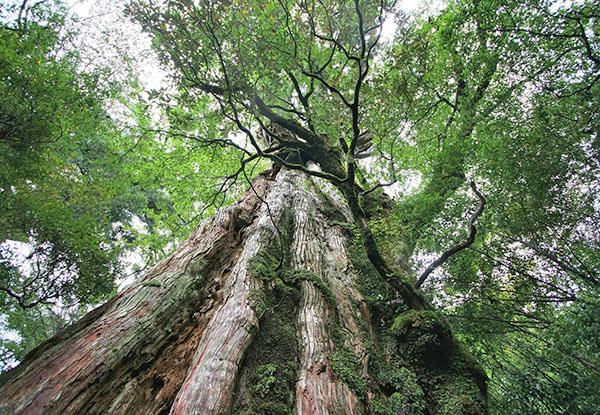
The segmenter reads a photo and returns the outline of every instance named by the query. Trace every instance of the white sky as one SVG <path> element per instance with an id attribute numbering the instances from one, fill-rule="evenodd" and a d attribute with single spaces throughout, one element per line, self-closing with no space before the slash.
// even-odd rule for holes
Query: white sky
<path id="1" fill-rule="evenodd" d="M 159 89 L 162 85 L 166 75 L 160 66 L 156 55 L 151 47 L 151 40 L 147 34 L 142 33 L 141 28 L 129 20 L 123 13 L 123 9 L 127 1 L 123 0 L 65 0 L 69 7 L 69 12 L 80 19 L 78 27 L 80 31 L 78 47 L 92 54 L 97 62 L 104 63 L 117 63 L 121 51 L 128 53 L 133 59 L 140 80 L 146 89 Z"/>

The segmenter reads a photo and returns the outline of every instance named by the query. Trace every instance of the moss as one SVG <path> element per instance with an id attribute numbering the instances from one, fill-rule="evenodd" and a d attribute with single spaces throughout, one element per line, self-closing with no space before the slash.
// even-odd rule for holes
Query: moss
<path id="1" fill-rule="evenodd" d="M 421 363 L 429 367 L 436 366 L 443 366 L 448 363 L 454 348 L 454 342 L 449 324 L 444 317 L 433 311 L 424 311 L 410 310 L 399 315 L 394 321 L 391 330 L 397 340 L 400 354 L 413 362 Z"/>
<path id="2" fill-rule="evenodd" d="M 187 266 L 186 272 L 191 276 L 197 276 L 202 275 L 209 266 L 209 264 L 207 260 L 203 258 L 199 258 L 201 259 L 196 259 L 189 262 Z"/>
<path id="3" fill-rule="evenodd" d="M 397 301 L 397 295 L 392 287 L 377 272 L 370 261 L 367 256 L 361 240 L 357 239 L 350 244 L 348 254 L 353 269 L 357 275 L 357 285 L 367 304 L 371 313 L 372 319 L 372 325 L 376 327 L 385 327 L 390 324 L 394 316 L 407 309 L 401 302 Z"/>
<path id="4" fill-rule="evenodd" d="M 383 189 L 378 189 L 373 192 L 368 193 L 360 198 L 360 203 L 363 210 L 369 218 L 383 213 L 390 210 L 393 206 L 393 202 Z"/>
<path id="5" fill-rule="evenodd" d="M 453 337 L 449 323 L 444 317 L 433 311 L 418 311 L 412 310 L 401 314 L 395 319 L 390 331 L 396 342 L 396 354 L 401 357 L 401 363 L 413 371 L 423 392 L 429 412 L 438 415 L 487 414 L 487 396 L 485 375 L 478 364 L 463 350 Z M 393 383 L 398 376 L 393 372 L 380 380 L 382 384 Z M 396 392 L 401 392 L 397 383 L 392 389 Z"/>
<path id="6" fill-rule="evenodd" d="M 446 376 L 435 391 L 437 404 L 437 413 L 440 415 L 477 415 L 485 413 L 485 401 L 479 391 L 474 381 L 469 377 L 459 373 L 452 373 L 452 375 Z"/>
<path id="7" fill-rule="evenodd" d="M 329 357 L 332 367 L 333 372 L 354 391 L 355 391 L 360 398 L 366 399 L 368 390 L 367 381 L 359 374 L 359 366 L 357 358 L 351 350 L 344 346 L 344 336 L 341 330 L 336 304 L 335 296 L 324 280 L 309 270 L 303 269 L 288 269 L 281 273 L 281 280 L 285 286 L 293 286 L 297 287 L 300 281 L 309 281 L 319 290 L 329 305 L 330 315 L 327 329 L 335 345 L 335 350 Z"/>
<path id="8" fill-rule="evenodd" d="M 295 285 L 302 281 L 308 281 L 312 282 L 325 298 L 329 305 L 335 305 L 335 299 L 331 290 L 327 284 L 319 277 L 311 271 L 306 269 L 288 269 L 283 272 L 281 278 L 286 285 Z"/>
<path id="9" fill-rule="evenodd" d="M 252 289 L 249 294 L 250 305 L 259 319 L 269 310 L 270 305 L 266 295 L 265 291 L 261 289 Z"/>
<path id="10" fill-rule="evenodd" d="M 311 178 L 307 178 L 307 185 L 314 190 L 315 193 L 322 202 L 316 206 L 320 213 L 328 219 L 329 223 L 346 223 L 347 218 L 345 216 L 335 205 L 330 199 L 328 195 L 324 192 L 316 181 Z"/>
<path id="11" fill-rule="evenodd" d="M 426 404 L 425 395 L 418 382 L 417 375 L 411 370 L 405 367 L 395 367 L 392 365 L 386 365 L 378 373 L 376 379 L 379 384 L 386 392 L 388 396 L 374 400 L 371 404 L 371 411 L 375 414 L 413 414 L 417 415 L 426 413 Z"/>
<path id="12" fill-rule="evenodd" d="M 370 353 L 369 368 L 370 377 L 363 376 L 356 356 L 345 344 L 334 296 L 326 282 L 309 270 L 287 268 L 279 265 L 281 256 L 276 249 L 264 250 L 251 263 L 251 272 L 267 288 L 255 289 L 251 294 L 252 305 L 260 320 L 254 341 L 245 357 L 234 414 L 293 414 L 299 350 L 295 327 L 300 296 L 300 281 L 309 281 L 320 291 L 327 302 L 330 310 L 327 329 L 336 347 L 329 357 L 334 374 L 356 392 L 367 407 L 367 397 L 373 392 L 379 392 L 379 397 L 368 402 L 368 410 L 374 414 L 436 414 L 445 415 L 486 413 L 485 375 L 473 359 L 462 350 L 452 335 L 450 326 L 444 317 L 432 311 L 408 311 L 396 298 L 391 288 L 376 272 L 367 258 L 359 241 L 355 241 L 350 250 L 352 265 L 358 276 L 360 290 L 367 299 L 374 321 L 374 328 L 364 327 L 364 336 L 371 342 L 367 349 Z"/>
<path id="13" fill-rule="evenodd" d="M 254 256 L 250 262 L 249 269 L 252 275 L 263 282 L 273 281 L 278 275 L 277 270 L 280 262 L 273 250 L 263 250 Z"/>
<path id="14" fill-rule="evenodd" d="M 355 224 L 350 222 L 344 221 L 331 221 L 330 224 L 333 225 L 339 226 L 348 231 L 353 235 L 355 235 L 358 231 L 358 230 Z"/>
<path id="15" fill-rule="evenodd" d="M 259 319 L 259 325 L 253 342 L 247 352 L 242 365 L 245 375 L 241 377 L 243 384 L 238 385 L 238 398 L 233 413 L 241 415 L 275 415 L 292 414 L 297 376 L 299 348 L 295 327 L 300 299 L 300 292 L 296 284 L 287 281 L 284 270 L 277 270 L 277 261 L 273 255 L 263 252 L 251 264 L 251 272 L 265 283 L 266 289 L 254 289 L 251 294 L 251 303 Z"/>
<path id="16" fill-rule="evenodd" d="M 352 390 L 353 390 L 360 399 L 366 402 L 369 390 L 369 385 L 366 377 L 361 374 L 359 362 L 357 357 L 353 351 L 345 345 L 345 336 L 341 328 L 340 317 L 334 300 L 332 299 L 330 305 L 331 314 L 327 323 L 327 330 L 334 345 L 334 351 L 328 356 L 333 373 L 341 380 Z"/>
<path id="17" fill-rule="evenodd" d="M 154 279 L 151 280 L 142 282 L 142 286 L 153 287 L 160 287 L 162 286 L 160 282 Z"/>
<path id="18" fill-rule="evenodd" d="M 378 398 L 371 401 L 370 406 L 370 412 L 375 415 L 399 415 L 397 414 L 423 415 L 428 414 L 423 400 L 415 402 L 411 401 L 412 397 L 403 393 L 395 392 L 390 397 Z"/>
<path id="19" fill-rule="evenodd" d="M 377 380 L 379 384 L 391 390 L 396 390 L 396 391 L 404 389 L 406 384 L 412 384 L 416 382 L 416 378 L 414 372 L 411 371 L 404 367 L 397 367 L 387 366 L 378 372 L 376 380 Z"/>
<path id="20" fill-rule="evenodd" d="M 281 281 L 279 268 L 280 262 L 274 249 L 264 249 L 253 257 L 249 265 L 249 272 L 257 279 L 261 281 L 269 287 L 277 286 L 275 288 L 280 289 L 284 288 Z M 273 306 L 268 299 L 268 295 L 264 289 L 255 287 L 251 291 L 249 295 L 250 304 L 259 319 Z"/>
<path id="21" fill-rule="evenodd" d="M 368 390 L 367 384 L 359 372 L 359 366 L 358 361 L 353 352 L 346 347 L 340 346 L 330 355 L 330 361 L 332 366 L 333 372 L 353 390 L 354 390 L 361 399 L 366 399 Z"/>
<path id="22" fill-rule="evenodd" d="M 457 343 L 452 361 L 451 362 L 451 368 L 453 372 L 459 374 L 464 378 L 469 380 L 470 389 L 477 390 L 479 395 L 487 399 L 487 383 L 488 377 L 484 370 L 478 361 L 459 344 Z"/>
<path id="23" fill-rule="evenodd" d="M 260 413 L 267 415 L 287 415 L 291 414 L 289 408 L 286 404 L 273 402 L 262 402 L 257 408 Z M 255 415 L 255 413 L 251 414 Z"/>

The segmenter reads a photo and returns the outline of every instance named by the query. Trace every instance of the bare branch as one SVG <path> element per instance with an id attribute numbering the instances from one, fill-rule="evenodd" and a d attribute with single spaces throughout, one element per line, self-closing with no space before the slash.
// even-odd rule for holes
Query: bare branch
<path id="1" fill-rule="evenodd" d="M 436 260 L 427 267 L 420 276 L 415 284 L 415 288 L 420 288 L 429 275 L 451 257 L 457 253 L 467 248 L 474 243 L 477 231 L 475 224 L 483 211 L 486 203 L 486 200 L 482 193 L 479 192 L 474 181 L 471 181 L 469 186 L 478 199 L 479 203 L 475 211 L 471 217 L 468 224 L 469 233 L 467 239 L 451 247 L 446 251 Z"/>
<path id="2" fill-rule="evenodd" d="M 394 185 L 397 181 L 395 180 L 391 181 L 393 182 L 384 183 L 380 183 L 370 189 L 363 191 L 359 194 L 362 196 L 364 196 L 380 188 L 386 187 Z"/>

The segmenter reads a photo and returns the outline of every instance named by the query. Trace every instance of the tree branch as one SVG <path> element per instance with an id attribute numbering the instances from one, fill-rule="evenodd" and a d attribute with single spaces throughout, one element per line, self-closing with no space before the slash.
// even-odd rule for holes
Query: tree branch
<path id="1" fill-rule="evenodd" d="M 451 247 L 446 251 L 436 260 L 427 267 L 419 277 L 415 285 L 416 288 L 420 288 L 429 275 L 451 257 L 457 253 L 467 248 L 474 243 L 477 231 L 475 224 L 483 211 L 486 203 L 486 200 L 482 193 L 480 193 L 476 186 L 474 181 L 470 181 L 470 188 L 477 197 L 479 201 L 477 208 L 471 217 L 468 225 L 469 233 L 467 239 Z"/>

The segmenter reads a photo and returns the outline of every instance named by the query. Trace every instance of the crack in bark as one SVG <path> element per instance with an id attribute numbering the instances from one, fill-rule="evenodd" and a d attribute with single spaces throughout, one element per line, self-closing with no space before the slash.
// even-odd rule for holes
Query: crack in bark
<path id="1" fill-rule="evenodd" d="M 289 272 L 308 272 L 311 276 L 295 280 L 299 285 L 296 325 L 299 353 L 294 405 L 297 415 L 354 414 L 363 413 L 371 382 L 368 374 L 369 356 L 365 338 L 372 335 L 368 308 L 357 286 L 357 276 L 349 257 L 350 236 L 340 224 L 332 223 L 326 211 L 335 210 L 350 223 L 354 213 L 341 192 L 332 183 L 283 168 L 272 180 L 260 175 L 253 187 L 239 203 L 220 210 L 215 217 L 204 222 L 173 255 L 150 270 L 141 280 L 30 354 L 23 364 L 3 376 L 0 399 L 0 411 L 21 414 L 101 414 L 221 414 L 231 412 L 235 393 L 245 381 L 239 376 L 247 376 L 244 357 L 256 334 L 260 321 L 252 307 L 252 291 L 257 290 L 268 295 L 264 281 L 252 273 L 251 262 L 262 249 L 278 245 L 289 252 L 283 252 Z M 337 371 L 334 355 L 341 351 L 356 357 L 356 380 L 349 379 Z M 286 224 L 287 211 L 293 211 L 293 231 L 287 234 L 288 247 L 277 240 L 278 226 Z M 271 272 L 283 272 L 279 267 Z"/>

